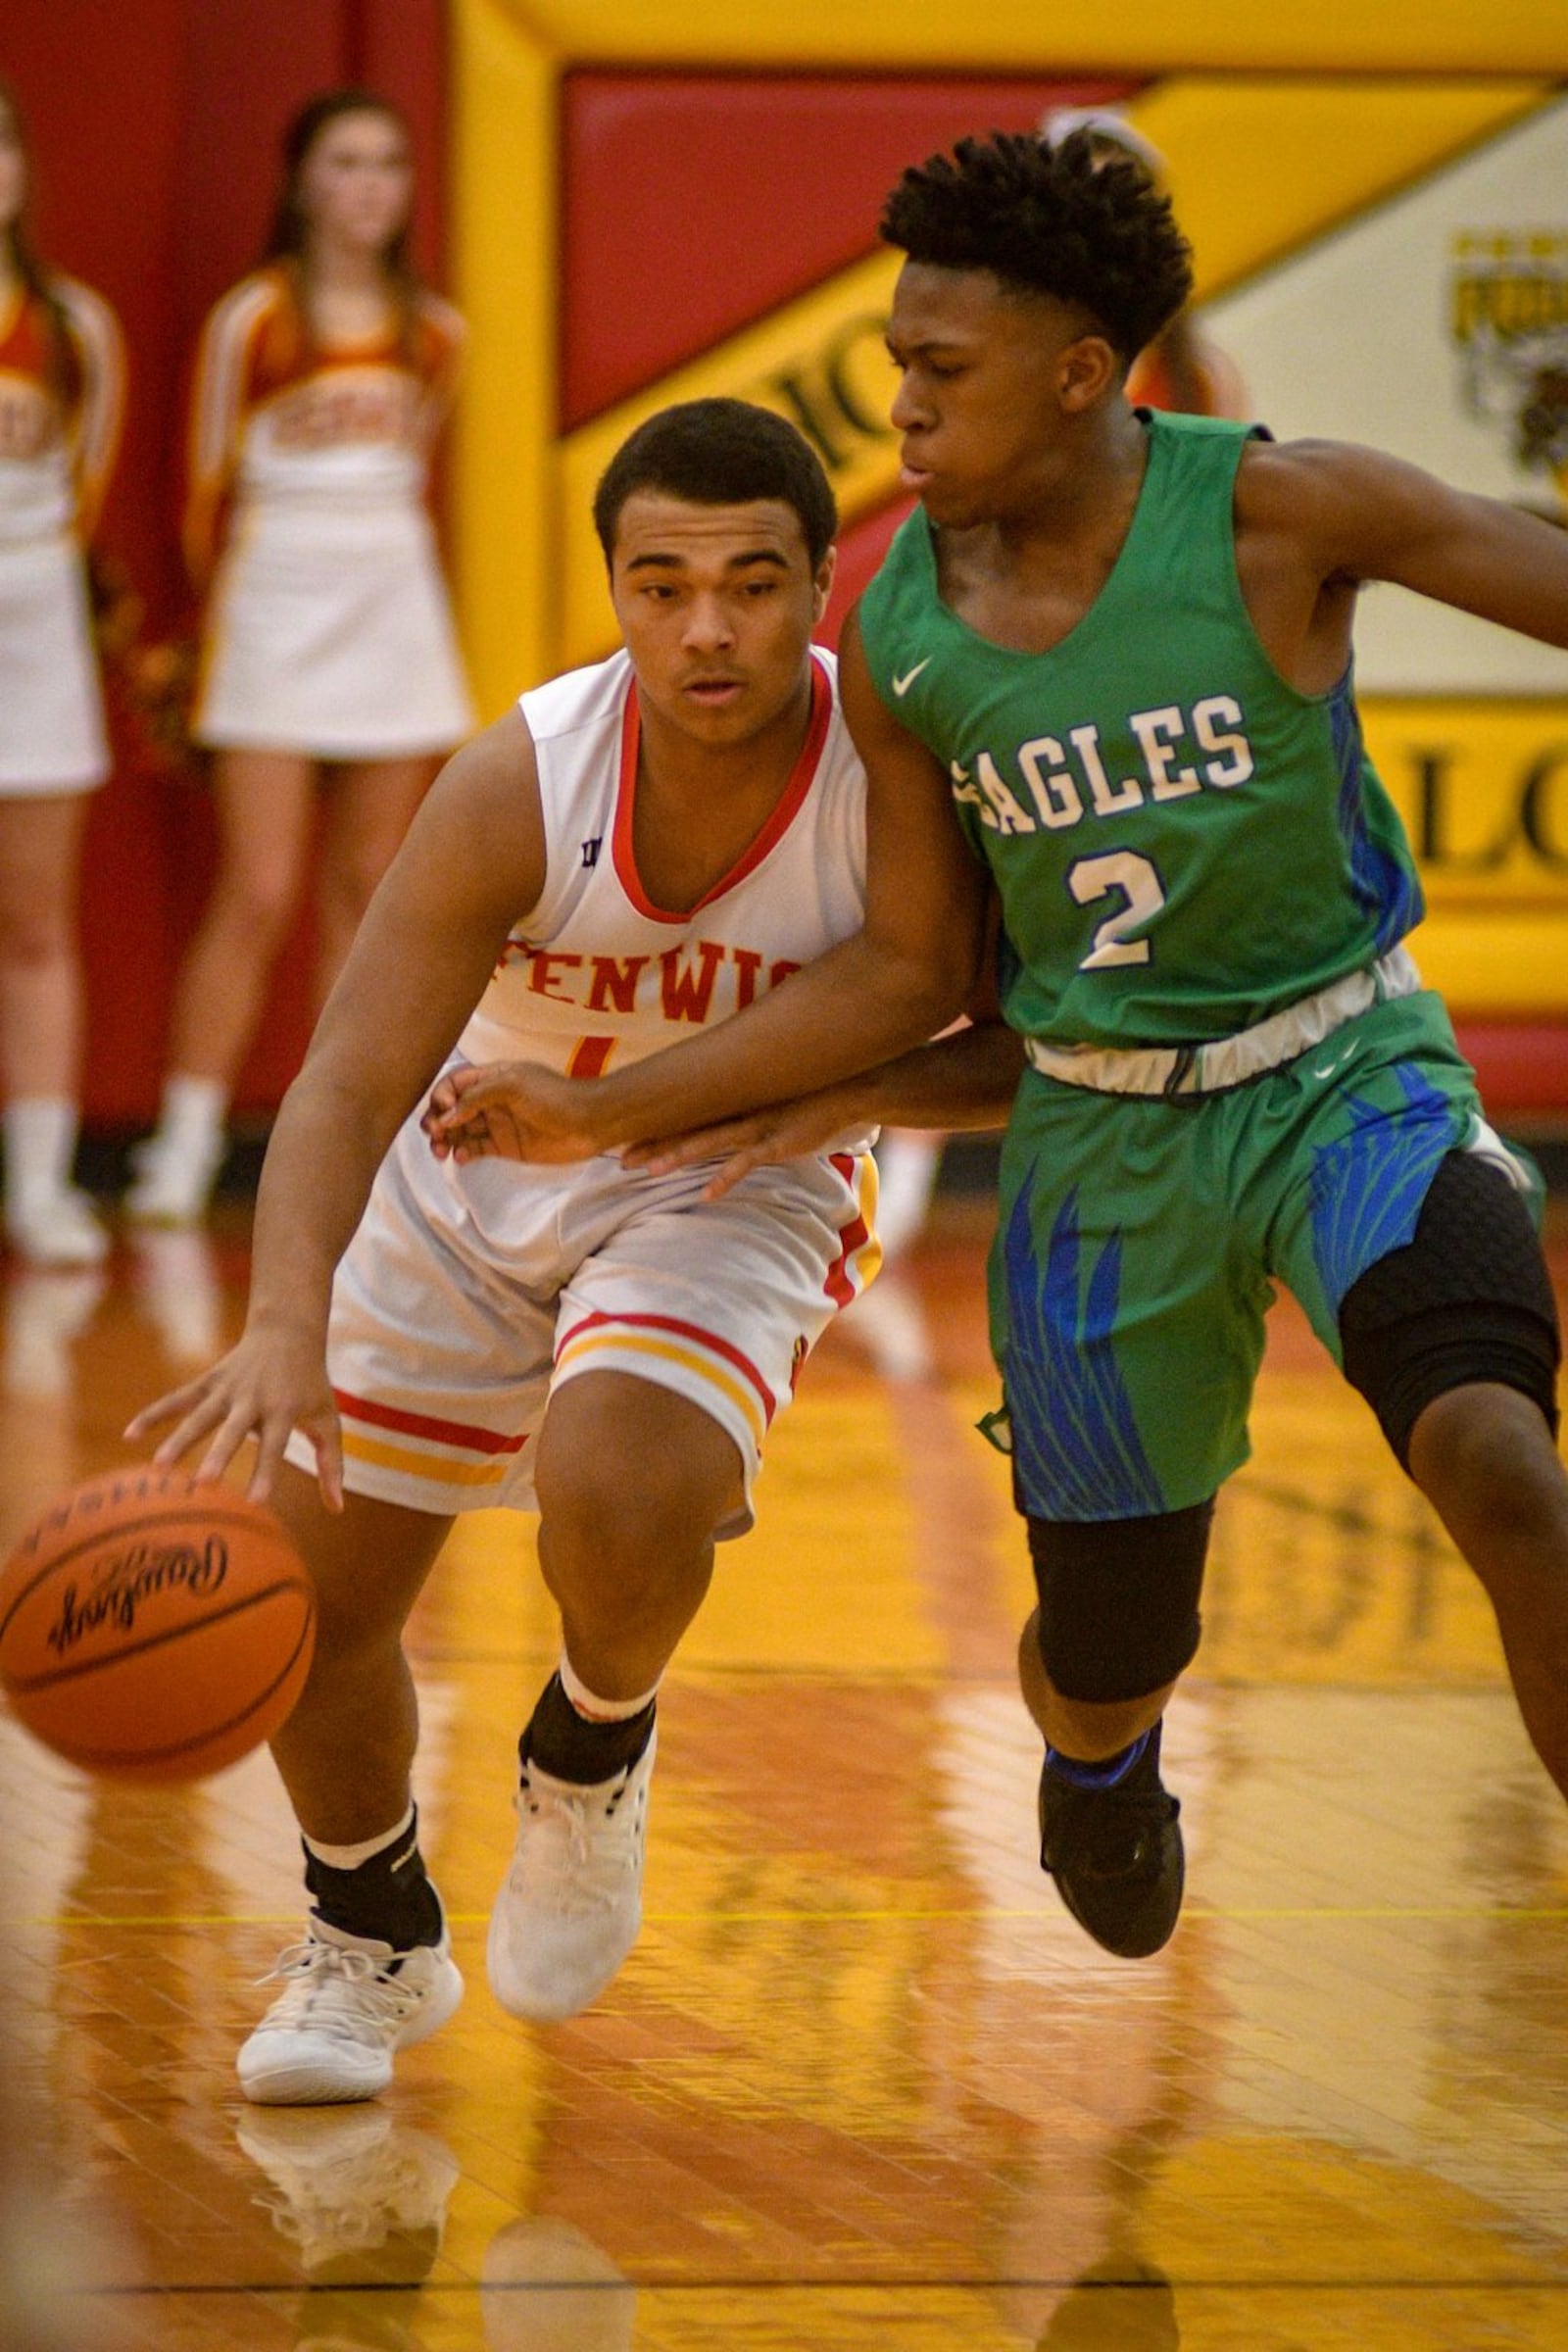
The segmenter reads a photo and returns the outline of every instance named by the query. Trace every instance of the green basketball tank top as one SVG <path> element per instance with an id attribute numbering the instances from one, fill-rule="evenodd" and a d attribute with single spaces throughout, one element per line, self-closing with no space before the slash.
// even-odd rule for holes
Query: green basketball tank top
<path id="1" fill-rule="evenodd" d="M 1139 411 L 1149 441 L 1148 465 L 1129 532 L 1103 590 L 1066 638 L 1046 654 L 1016 653 L 980 637 L 941 602 L 932 527 L 919 510 L 903 524 L 858 609 L 872 681 L 889 709 L 947 767 L 965 832 L 996 877 L 1004 914 L 1003 1008 L 1013 1028 L 1056 1046 L 1180 1046 L 1233 1034 L 1387 953 L 1422 916 L 1419 883 L 1399 819 L 1365 755 L 1349 673 L 1325 696 L 1299 694 L 1274 668 L 1252 629 L 1236 573 L 1232 506 L 1236 470 L 1252 426 Z"/>

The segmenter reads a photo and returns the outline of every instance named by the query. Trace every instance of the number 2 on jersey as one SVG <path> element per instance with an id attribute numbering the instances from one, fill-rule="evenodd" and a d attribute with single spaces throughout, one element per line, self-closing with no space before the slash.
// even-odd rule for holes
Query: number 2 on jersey
<path id="1" fill-rule="evenodd" d="M 1123 903 L 1095 929 L 1089 954 L 1082 958 L 1078 968 L 1084 971 L 1151 962 L 1152 946 L 1147 936 L 1134 938 L 1127 935 L 1153 919 L 1165 903 L 1157 872 L 1146 858 L 1127 851 L 1116 851 L 1077 860 L 1066 874 L 1067 887 L 1078 905 L 1085 906 L 1114 894 Z"/>

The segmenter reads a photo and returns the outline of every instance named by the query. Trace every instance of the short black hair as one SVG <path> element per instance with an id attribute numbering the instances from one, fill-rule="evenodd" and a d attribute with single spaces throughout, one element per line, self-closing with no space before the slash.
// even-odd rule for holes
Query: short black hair
<path id="1" fill-rule="evenodd" d="M 635 429 L 612 460 L 597 487 L 593 510 L 595 526 L 608 564 L 612 563 L 620 511 L 633 493 L 649 489 L 703 505 L 727 505 L 773 499 L 792 508 L 800 520 L 813 573 L 819 567 L 834 541 L 839 522 L 836 502 L 819 458 L 800 431 L 776 413 L 735 398 L 711 397 L 666 407 Z"/>
<path id="2" fill-rule="evenodd" d="M 1029 133 L 961 138 L 953 151 L 906 170 L 887 201 L 880 226 L 882 237 L 914 261 L 954 270 L 988 271 L 1008 289 L 1048 296 L 1089 314 L 1127 365 L 1172 320 L 1192 292 L 1191 250 L 1175 221 L 1169 200 L 1136 159 L 1106 156 L 1103 143 L 1093 130 L 1078 130 L 1054 147 Z"/>

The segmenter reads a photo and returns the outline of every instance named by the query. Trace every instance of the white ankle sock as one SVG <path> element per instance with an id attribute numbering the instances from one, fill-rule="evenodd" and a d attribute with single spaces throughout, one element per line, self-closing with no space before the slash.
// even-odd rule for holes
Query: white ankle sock
<path id="1" fill-rule="evenodd" d="M 311 1853 L 330 1868 L 341 1870 L 356 1869 L 406 1836 L 415 1821 L 415 1808 L 412 1800 L 407 1811 L 394 1828 L 358 1843 L 347 1845 L 332 1845 L 303 1835 L 303 1841 Z"/>
<path id="2" fill-rule="evenodd" d="M 166 1081 L 161 1102 L 158 1139 L 180 1156 L 215 1155 L 221 1147 L 229 1091 L 222 1080 L 173 1073 Z"/>
<path id="3" fill-rule="evenodd" d="M 14 1101 L 6 1106 L 4 1117 L 6 1191 L 13 1207 L 22 1208 L 50 1200 L 70 1186 L 79 1120 L 78 1105 L 72 1099 L 37 1097 Z"/>
<path id="4" fill-rule="evenodd" d="M 559 1668 L 564 1692 L 576 1713 L 592 1723 L 612 1723 L 628 1720 L 646 1709 L 657 1696 L 662 1677 L 644 1693 L 627 1700 L 605 1699 L 591 1691 L 576 1673 L 564 1649 Z"/>

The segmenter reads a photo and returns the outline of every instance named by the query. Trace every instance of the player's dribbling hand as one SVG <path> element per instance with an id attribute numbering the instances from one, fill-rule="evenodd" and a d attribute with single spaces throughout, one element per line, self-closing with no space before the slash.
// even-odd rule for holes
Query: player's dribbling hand
<path id="1" fill-rule="evenodd" d="M 516 1062 L 451 1069 L 436 1082 L 420 1123 L 436 1156 L 465 1163 L 476 1157 L 493 1156 L 533 1163 L 564 1164 L 595 1156 L 607 1148 L 592 1123 L 597 1088 L 592 1080 L 566 1078 L 538 1063 Z"/>
<path id="2" fill-rule="evenodd" d="M 653 1139 L 626 1149 L 623 1163 L 659 1177 L 714 1158 L 722 1162 L 704 1188 L 703 1200 L 718 1200 L 757 1168 L 818 1153 L 864 1133 L 865 1121 L 855 1124 L 853 1106 L 833 1089 L 773 1105 L 670 1138 Z"/>
<path id="3" fill-rule="evenodd" d="M 319 1340 L 289 1332 L 247 1330 L 233 1348 L 211 1367 L 142 1409 L 122 1433 L 132 1443 L 160 1428 L 170 1427 L 152 1458 L 160 1468 L 172 1467 L 199 1446 L 206 1446 L 193 1474 L 198 1482 L 218 1481 L 245 1442 L 254 1437 L 259 1449 L 246 1492 L 253 1500 L 266 1501 L 290 1433 L 297 1426 L 316 1446 L 318 1482 L 323 1501 L 335 1513 L 343 1508 L 342 1432 Z"/>

